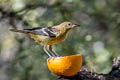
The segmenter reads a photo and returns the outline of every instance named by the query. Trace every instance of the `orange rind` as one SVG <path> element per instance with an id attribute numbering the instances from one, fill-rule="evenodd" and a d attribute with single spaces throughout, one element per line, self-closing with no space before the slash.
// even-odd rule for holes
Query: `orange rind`
<path id="1" fill-rule="evenodd" d="M 72 76 L 76 74 L 80 69 L 82 64 L 82 55 L 81 54 L 77 54 L 77 55 L 66 56 L 60 57 L 56 57 L 48 58 L 47 60 L 47 64 L 50 71 L 57 75 L 62 76 Z"/>

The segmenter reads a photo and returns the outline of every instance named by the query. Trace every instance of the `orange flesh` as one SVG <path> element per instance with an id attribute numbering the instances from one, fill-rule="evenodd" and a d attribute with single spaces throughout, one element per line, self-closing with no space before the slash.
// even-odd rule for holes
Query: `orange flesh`
<path id="1" fill-rule="evenodd" d="M 80 70 L 82 63 L 82 55 L 81 54 L 77 54 L 77 55 L 66 56 L 62 57 L 56 57 L 48 58 L 47 60 L 47 64 L 50 71 L 57 75 L 69 76 L 73 76 L 74 75 Z"/>

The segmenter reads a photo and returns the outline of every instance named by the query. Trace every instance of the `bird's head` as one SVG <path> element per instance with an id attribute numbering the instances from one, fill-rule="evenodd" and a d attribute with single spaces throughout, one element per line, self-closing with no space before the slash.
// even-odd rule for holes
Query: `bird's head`
<path id="1" fill-rule="evenodd" d="M 80 26 L 80 25 L 72 23 L 73 22 L 64 22 L 60 24 L 56 26 L 54 26 L 58 29 L 56 30 L 60 32 L 59 33 L 58 36 L 64 34 L 65 34 L 70 30 L 75 27 Z"/>
<path id="2" fill-rule="evenodd" d="M 65 29 L 68 30 L 72 29 L 72 28 L 80 26 L 80 25 L 72 23 L 73 22 L 64 22 L 60 24 L 60 27 Z"/>

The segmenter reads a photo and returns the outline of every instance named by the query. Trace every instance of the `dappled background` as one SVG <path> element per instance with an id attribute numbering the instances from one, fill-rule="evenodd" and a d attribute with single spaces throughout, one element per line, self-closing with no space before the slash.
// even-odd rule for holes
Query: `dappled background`
<path id="1" fill-rule="evenodd" d="M 83 56 L 83 66 L 85 66 L 90 70 L 94 71 L 98 73 L 107 73 L 111 70 L 112 60 L 115 56 L 120 56 L 120 9 L 119 4 L 120 6 L 120 0 L 0 0 L 0 80 L 56 80 L 57 76 L 50 72 L 48 69 L 46 64 L 46 60 L 48 57 L 45 53 L 40 45 L 36 43 L 26 35 L 19 33 L 10 32 L 9 29 L 12 28 L 16 28 L 21 29 L 25 28 L 42 27 L 50 26 L 59 24 L 64 21 L 71 21 L 73 22 L 82 25 L 78 28 L 74 29 L 69 33 L 68 37 L 65 41 L 54 46 L 55 49 L 61 56 L 77 54 L 81 53 Z"/>

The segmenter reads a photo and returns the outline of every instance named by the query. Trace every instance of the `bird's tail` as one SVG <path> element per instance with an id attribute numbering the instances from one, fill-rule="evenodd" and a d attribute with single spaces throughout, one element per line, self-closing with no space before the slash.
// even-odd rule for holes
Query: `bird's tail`
<path id="1" fill-rule="evenodd" d="M 10 31 L 23 33 L 28 34 L 29 32 L 25 30 L 21 30 L 15 29 L 10 29 Z"/>

